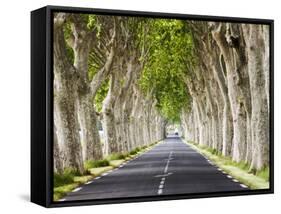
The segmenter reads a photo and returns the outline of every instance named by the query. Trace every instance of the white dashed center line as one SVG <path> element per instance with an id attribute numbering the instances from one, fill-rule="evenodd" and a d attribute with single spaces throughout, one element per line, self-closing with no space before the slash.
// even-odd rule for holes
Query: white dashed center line
<path id="1" fill-rule="evenodd" d="M 232 175 L 229 175 L 223 171 L 221 172 L 227 175 L 226 176 L 230 179 L 232 179 L 233 182 L 238 183 L 239 183 L 239 181 L 231 176 Z M 240 183 L 239 185 L 244 188 L 248 188 L 249 187 L 245 185 Z"/>
<path id="2" fill-rule="evenodd" d="M 75 189 L 71 192 L 76 192 L 81 190 L 83 188 L 80 187 Z"/>
<path id="3" fill-rule="evenodd" d="M 162 176 L 158 189 L 158 195 L 161 195 L 163 192 L 164 185 L 165 183 L 165 179 L 167 178 L 163 177 Z M 172 154 L 173 154 L 172 150 L 169 154 L 168 159 L 166 159 L 167 161 L 166 165 L 164 169 L 164 175 L 167 174 L 168 170 L 168 169 L 170 162 L 173 158 L 171 158 Z"/>
<path id="4" fill-rule="evenodd" d="M 171 156 L 173 152 L 170 152 L 169 155 L 166 165 L 164 171 L 164 173 L 167 173 L 170 161 L 171 161 Z"/>
<path id="5" fill-rule="evenodd" d="M 246 185 L 242 184 L 239 185 L 244 188 L 248 188 Z"/>

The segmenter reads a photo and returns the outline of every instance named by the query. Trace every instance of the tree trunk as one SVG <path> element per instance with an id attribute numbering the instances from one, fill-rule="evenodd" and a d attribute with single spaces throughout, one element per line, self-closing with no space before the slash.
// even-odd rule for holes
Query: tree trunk
<path id="1" fill-rule="evenodd" d="M 72 168 L 76 170 L 82 174 L 84 171 L 83 166 L 81 146 L 79 135 L 79 128 L 77 118 L 76 99 L 77 101 L 77 85 L 78 75 L 75 69 L 68 60 L 66 50 L 64 35 L 63 31 L 62 26 L 65 20 L 65 14 L 60 13 L 56 16 L 54 26 L 54 71 L 55 75 L 54 92 L 54 118 L 55 126 L 58 127 L 57 132 L 59 145 L 61 145 L 62 150 L 64 154 L 65 159 L 63 164 L 65 168 Z"/>
<path id="2" fill-rule="evenodd" d="M 95 160 L 102 159 L 103 155 L 97 124 L 97 116 L 92 103 L 93 103 L 92 98 L 89 94 L 84 94 L 83 96 L 81 93 L 78 99 L 78 115 L 82 136 L 82 141 L 83 157 L 84 161 L 91 160 Z"/>
<path id="3" fill-rule="evenodd" d="M 54 148 L 54 152 L 53 156 L 54 162 L 54 171 L 57 173 L 62 174 L 63 172 L 63 155 L 60 150 L 57 137 L 57 133 L 55 125 L 54 124 L 54 128 L 53 132 L 54 136 L 53 140 Z"/>
<path id="4" fill-rule="evenodd" d="M 268 26 L 254 25 L 245 25 L 243 26 L 245 34 L 248 35 L 246 41 L 248 53 L 250 86 L 252 99 L 251 98 L 252 108 L 252 116 L 251 120 L 252 134 L 252 155 L 251 170 L 260 170 L 269 165 L 269 133 L 268 90 L 268 76 L 267 72 L 269 71 L 268 64 L 269 53 L 267 49 L 269 45 L 268 37 L 265 37 L 264 34 L 269 34 Z"/>
<path id="5" fill-rule="evenodd" d="M 117 74 L 111 74 L 110 79 L 110 84 L 108 93 L 103 103 L 102 111 L 103 117 L 103 124 L 105 139 L 105 155 L 118 152 L 117 139 L 115 126 L 114 107 L 116 99 L 117 87 L 117 81 L 115 75 Z"/>
<path id="6" fill-rule="evenodd" d="M 83 161 L 102 159 L 102 150 L 97 124 L 97 119 L 93 101 L 94 95 L 91 90 L 90 86 L 90 82 L 88 76 L 88 64 L 90 48 L 90 40 L 87 36 L 87 34 L 83 35 L 79 32 L 83 30 L 78 27 L 79 24 L 75 23 L 73 29 L 75 37 L 72 46 L 74 53 L 74 65 L 77 71 L 80 75 L 78 91 L 78 103 L 77 101 L 78 109 L 78 116 L 82 138 Z"/>
<path id="7" fill-rule="evenodd" d="M 229 46 L 226 39 L 226 32 L 227 34 L 226 25 L 220 24 L 217 30 L 212 32 L 213 36 L 219 47 L 223 55 L 227 73 L 227 81 L 228 91 L 233 119 L 233 130 L 234 134 L 233 139 L 233 150 L 232 157 L 234 161 L 239 162 L 245 159 L 246 154 L 247 138 L 247 129 L 246 122 L 247 116 L 245 98 L 243 93 L 240 92 L 245 92 L 247 82 L 242 80 L 241 74 L 245 73 L 246 64 L 243 51 L 240 47 L 238 48 Z"/>

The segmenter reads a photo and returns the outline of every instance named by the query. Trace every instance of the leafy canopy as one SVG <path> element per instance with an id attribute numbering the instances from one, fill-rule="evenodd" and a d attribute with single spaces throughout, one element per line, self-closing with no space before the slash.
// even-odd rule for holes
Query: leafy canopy
<path id="1" fill-rule="evenodd" d="M 184 21 L 176 20 L 170 19 L 172 20 L 157 19 L 159 20 L 153 20 L 150 24 L 150 31 L 147 39 L 151 47 L 148 61 L 145 66 L 140 82 L 141 87 L 145 93 L 151 92 L 157 101 L 157 107 L 166 119 L 172 122 L 180 122 L 180 113 L 183 108 L 188 106 L 190 102 L 190 98 L 184 80 L 185 75 L 187 75 L 188 63 L 192 63 L 194 61 L 192 53 L 193 51 L 193 44 L 192 37 L 188 30 Z"/>

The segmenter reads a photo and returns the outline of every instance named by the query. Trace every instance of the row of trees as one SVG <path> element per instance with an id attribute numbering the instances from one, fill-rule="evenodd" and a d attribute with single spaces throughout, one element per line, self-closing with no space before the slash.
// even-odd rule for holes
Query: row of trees
<path id="1" fill-rule="evenodd" d="M 212 148 L 235 161 L 248 163 L 253 171 L 262 169 L 268 165 L 269 159 L 269 27 L 264 25 L 225 23 L 166 19 L 151 19 L 136 17 L 127 17 L 57 13 L 54 18 L 54 168 L 59 173 L 69 167 L 84 173 L 83 161 L 101 159 L 112 153 L 126 153 L 139 146 L 159 141 L 165 137 L 165 127 L 169 122 L 181 124 L 186 139 Z M 104 139 L 102 142 L 99 134 L 100 121 L 104 132 Z"/>
<path id="2" fill-rule="evenodd" d="M 185 137 L 190 140 L 214 149 L 221 153 L 222 155 L 231 157 L 235 162 L 244 162 L 250 165 L 250 170 L 254 171 L 263 169 L 268 166 L 269 162 L 269 48 L 269 26 L 265 25 L 249 24 L 223 23 L 205 22 L 190 22 L 189 25 L 192 30 L 196 56 L 198 57 L 197 63 L 193 65 L 185 79 L 187 86 L 192 97 L 191 109 L 183 109 L 181 116 L 183 124 Z"/>
<path id="3" fill-rule="evenodd" d="M 116 17 L 74 14 L 57 13 L 54 17 L 54 122 L 54 170 L 60 174 L 66 168 L 72 168 L 82 173 L 84 172 L 83 163 L 84 161 L 101 159 L 109 154 L 116 153 L 126 153 L 139 146 L 151 144 L 164 138 L 165 121 L 156 107 L 157 101 L 148 88 L 145 92 L 139 84 L 144 67 L 153 45 L 149 43 L 147 36 L 148 31 L 151 26 L 149 22 L 141 19 L 130 17 Z M 104 131 L 104 142 L 101 141 L 97 126 L 100 120 Z"/>

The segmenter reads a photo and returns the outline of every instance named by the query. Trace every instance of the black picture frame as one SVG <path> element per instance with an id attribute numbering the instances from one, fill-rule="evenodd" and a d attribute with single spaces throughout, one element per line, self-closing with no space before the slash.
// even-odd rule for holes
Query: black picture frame
<path id="1" fill-rule="evenodd" d="M 274 21 L 267 19 L 257 19 L 230 17 L 209 16 L 150 12 L 101 9 L 55 6 L 47 6 L 31 12 L 31 202 L 47 207 L 58 207 L 84 205 L 119 203 L 153 201 L 198 198 L 245 195 L 266 194 L 274 192 L 274 78 Z M 76 201 L 53 202 L 52 198 L 53 194 L 53 138 L 53 84 L 52 29 L 53 24 L 51 15 L 55 12 L 90 13 L 105 15 L 117 15 L 165 18 L 186 19 L 209 21 L 232 22 L 259 24 L 265 24 L 270 26 L 270 188 L 265 190 L 252 190 L 240 192 L 226 192 L 186 194 L 182 195 L 177 195 L 129 198 Z"/>

